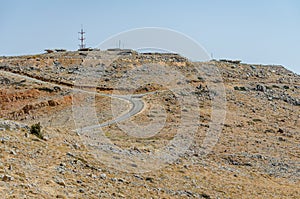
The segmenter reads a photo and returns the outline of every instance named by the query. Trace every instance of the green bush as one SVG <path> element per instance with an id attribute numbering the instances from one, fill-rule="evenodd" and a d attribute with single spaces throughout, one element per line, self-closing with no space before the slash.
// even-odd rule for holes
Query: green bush
<path id="1" fill-rule="evenodd" d="M 234 90 L 241 91 L 247 91 L 247 88 L 245 87 L 240 87 L 236 86 L 235 85 Z"/>
<path id="2" fill-rule="evenodd" d="M 40 123 L 36 123 L 38 124 L 33 124 L 30 129 L 30 133 L 36 136 L 41 139 L 45 138 L 44 137 L 41 131 L 41 127 Z"/>

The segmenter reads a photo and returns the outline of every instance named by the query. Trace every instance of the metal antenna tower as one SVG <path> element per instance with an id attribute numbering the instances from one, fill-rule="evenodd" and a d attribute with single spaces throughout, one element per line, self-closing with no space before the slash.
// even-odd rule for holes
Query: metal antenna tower
<path id="1" fill-rule="evenodd" d="M 79 49 L 82 49 L 86 47 L 84 46 L 86 46 L 84 42 L 86 38 L 84 36 L 85 32 L 83 31 L 83 27 L 81 24 L 81 31 L 77 33 L 81 34 L 80 35 L 79 39 L 80 41 Z"/>

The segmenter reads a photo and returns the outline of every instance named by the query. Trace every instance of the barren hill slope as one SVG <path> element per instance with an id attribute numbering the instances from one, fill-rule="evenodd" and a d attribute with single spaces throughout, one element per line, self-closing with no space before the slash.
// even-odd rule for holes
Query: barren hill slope
<path id="1" fill-rule="evenodd" d="M 3 198 L 231 198 L 300 198 L 300 76 L 280 66 L 253 65 L 223 61 L 214 61 L 193 63 L 178 55 L 172 54 L 139 54 L 133 51 L 125 53 L 118 51 L 94 51 L 90 52 L 65 52 L 13 57 L 0 57 L 0 193 Z M 144 155 L 147 157 L 161 152 L 161 149 L 175 139 L 181 124 L 185 119 L 188 125 L 184 128 L 195 127 L 192 144 L 176 160 L 169 162 L 159 169 L 155 169 L 140 174 L 135 164 L 126 172 L 117 167 L 111 167 L 107 162 L 119 162 L 118 157 L 96 157 L 93 151 L 98 148 L 86 142 L 78 129 L 111 121 L 108 125 L 104 125 L 99 132 L 111 141 L 113 145 L 127 152 L 125 157 L 133 158 Z M 212 150 L 203 156 L 203 144 L 213 121 L 214 98 L 219 96 L 210 89 L 209 80 L 218 74 L 204 74 L 196 69 L 214 67 L 223 80 L 213 81 L 225 88 L 224 98 L 226 115 L 224 122 L 220 121 L 222 129 Z M 157 134 L 145 137 L 131 136 L 122 126 L 129 127 L 130 121 L 146 127 L 140 131 L 147 135 L 147 123 L 163 121 L 163 126 Z M 130 115 L 117 124 L 113 122 L 115 118 L 125 115 L 136 106 L 127 94 L 133 95 L 144 107 L 136 114 Z M 180 100 L 186 97 L 185 93 L 180 91 L 176 94 L 176 89 L 191 88 L 195 100 L 186 107 L 181 107 Z M 180 77 L 173 83 L 168 85 L 160 83 L 160 78 L 167 74 L 173 74 L 173 70 L 178 72 L 173 77 Z M 33 135 L 31 127 L 39 122 L 42 128 L 41 136 Z M 152 78 L 158 81 L 145 83 L 148 74 L 158 74 Z M 189 111 L 197 113 L 198 121 L 193 123 L 193 115 L 188 115 Z M 163 66 L 165 71 L 157 72 L 159 65 Z M 112 149 L 108 149 L 113 154 L 117 153 Z M 137 76 L 141 73 L 146 76 Z"/>

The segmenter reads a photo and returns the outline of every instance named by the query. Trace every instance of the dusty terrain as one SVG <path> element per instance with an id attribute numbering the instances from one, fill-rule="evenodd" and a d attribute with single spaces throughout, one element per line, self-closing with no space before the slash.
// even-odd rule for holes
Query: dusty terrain
<path id="1" fill-rule="evenodd" d="M 264 66 L 213 60 L 205 63 L 193 63 L 177 55 L 125 53 L 117 51 L 93 51 L 91 52 L 65 52 L 13 57 L 0 57 L 0 193 L 2 198 L 300 198 L 300 76 L 295 74 L 281 66 Z M 130 82 L 122 82 L 123 77 L 131 77 L 130 71 L 152 63 L 163 65 L 171 71 L 175 69 L 185 77 L 185 82 L 176 82 L 175 87 L 185 84 L 194 89 L 193 94 L 197 99 L 197 106 L 191 105 L 192 109 L 200 115 L 197 123 L 191 122 L 190 126 L 197 126 L 193 142 L 177 160 L 169 163 L 160 168 L 141 173 L 135 168 L 127 172 L 119 168 L 108 165 L 105 161 L 114 161 L 113 157 L 94 157 L 93 148 L 87 144 L 78 130 L 83 127 L 104 123 L 127 113 L 134 106 L 129 100 L 111 97 L 113 95 L 144 94 L 137 99 L 142 101 L 144 105 L 139 113 L 132 115 L 119 123 L 128 126 L 129 121 L 144 125 L 156 121 L 165 121 L 162 129 L 156 135 L 145 137 L 130 136 L 116 124 L 112 123 L 101 127 L 101 132 L 116 146 L 127 151 L 131 157 L 153 154 L 165 146 L 176 136 L 177 130 L 186 109 L 180 107 L 179 99 L 181 95 L 176 96 L 170 87 L 162 84 L 137 82 L 135 88 L 130 87 Z M 213 93 L 209 91 L 208 83 L 195 68 L 195 64 L 199 67 L 213 66 L 217 68 L 222 77 L 226 97 L 226 117 L 216 144 L 206 156 L 202 154 L 203 149 L 202 144 L 212 121 Z M 39 122 L 42 127 L 42 139 L 30 133 L 30 126 Z M 154 109 L 158 104 L 165 109 L 164 114 Z M 83 115 L 75 114 L 79 109 Z"/>

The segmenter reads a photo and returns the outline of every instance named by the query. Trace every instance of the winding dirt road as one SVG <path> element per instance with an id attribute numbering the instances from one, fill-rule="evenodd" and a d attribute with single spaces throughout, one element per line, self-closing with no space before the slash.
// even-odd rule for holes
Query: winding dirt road
<path id="1" fill-rule="evenodd" d="M 144 106 L 144 102 L 142 101 L 141 97 L 145 96 L 145 95 L 154 93 L 155 92 L 144 93 L 146 94 L 125 95 L 113 95 L 95 92 L 88 91 L 81 89 L 75 88 L 71 88 L 68 86 L 40 80 L 38 79 L 15 73 L 1 70 L 1 73 L 6 75 L 9 76 L 21 78 L 31 81 L 33 81 L 41 84 L 45 84 L 53 86 L 59 86 L 59 87 L 78 92 L 86 93 L 89 94 L 102 96 L 114 98 L 122 100 L 129 102 L 131 106 L 130 110 L 126 113 L 106 122 L 96 125 L 85 127 L 80 129 L 80 131 L 85 131 L 95 129 L 95 128 L 107 126 L 115 123 L 123 121 L 139 113 L 143 110 Z"/>

